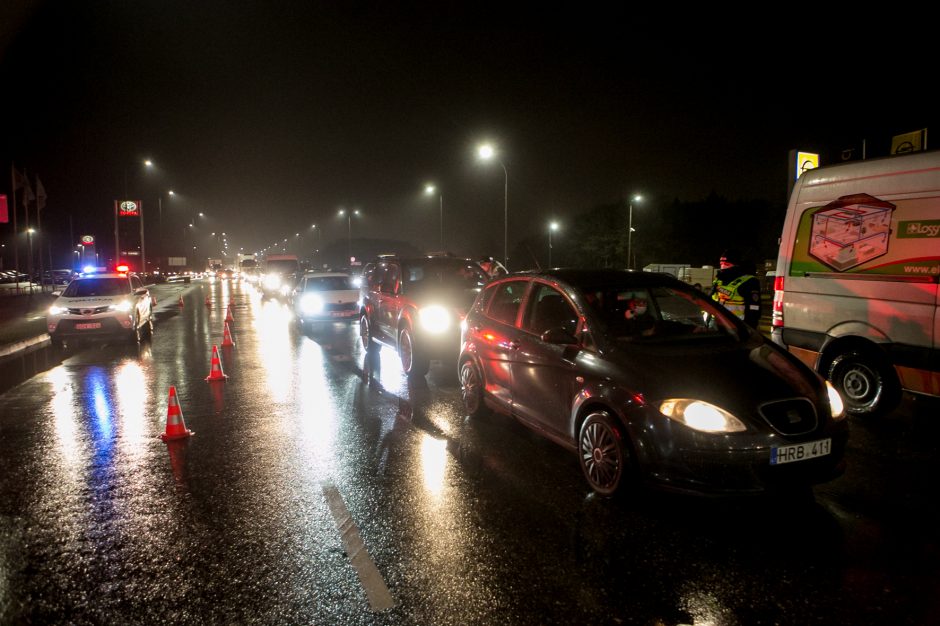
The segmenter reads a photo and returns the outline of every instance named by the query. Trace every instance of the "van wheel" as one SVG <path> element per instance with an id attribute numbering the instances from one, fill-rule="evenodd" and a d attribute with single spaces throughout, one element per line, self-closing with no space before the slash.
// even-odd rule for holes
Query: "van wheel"
<path id="1" fill-rule="evenodd" d="M 843 398 L 846 409 L 851 415 L 876 417 L 888 414 L 897 407 L 901 399 L 901 391 L 900 384 L 893 369 L 883 358 L 869 350 L 852 350 L 837 356 L 832 362 L 828 371 L 828 377 Z"/>

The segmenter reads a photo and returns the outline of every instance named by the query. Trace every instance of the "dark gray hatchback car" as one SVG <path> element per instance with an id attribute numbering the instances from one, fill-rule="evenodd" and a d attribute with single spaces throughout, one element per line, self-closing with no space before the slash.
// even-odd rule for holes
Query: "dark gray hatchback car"
<path id="1" fill-rule="evenodd" d="M 572 269 L 510 275 L 489 284 L 476 300 L 465 321 L 458 364 L 462 398 L 468 413 L 476 416 L 489 408 L 512 416 L 543 435 L 576 452 L 585 477 L 594 491 L 609 496 L 626 484 L 650 484 L 687 491 L 714 493 L 762 493 L 777 489 L 802 490 L 842 474 L 848 430 L 838 393 L 818 375 L 696 290 L 668 276 L 648 273 Z"/>

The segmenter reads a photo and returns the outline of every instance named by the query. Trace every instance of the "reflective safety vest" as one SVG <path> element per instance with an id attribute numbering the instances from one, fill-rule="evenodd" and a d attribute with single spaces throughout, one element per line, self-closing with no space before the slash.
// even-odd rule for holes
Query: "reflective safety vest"
<path id="1" fill-rule="evenodd" d="M 723 284 L 720 279 L 716 279 L 712 299 L 718 302 L 740 319 L 744 320 L 745 314 L 745 300 L 738 290 L 746 282 L 755 277 L 745 274 L 735 279 L 726 285 Z"/>

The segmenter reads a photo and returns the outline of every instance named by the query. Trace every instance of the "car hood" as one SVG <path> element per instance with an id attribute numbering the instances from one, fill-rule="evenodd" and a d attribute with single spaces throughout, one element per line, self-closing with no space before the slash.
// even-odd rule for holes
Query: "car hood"
<path id="1" fill-rule="evenodd" d="M 704 400 L 740 416 L 754 415 L 758 405 L 768 401 L 799 397 L 807 397 L 815 401 L 824 394 L 817 376 L 793 358 L 756 335 L 742 343 L 714 339 L 673 344 L 641 344 L 619 345 L 608 353 L 608 359 L 622 377 L 622 381 L 634 392 L 642 393 L 646 400 L 652 402 L 673 398 L 687 398 Z"/>
<path id="2" fill-rule="evenodd" d="M 65 308 L 91 308 L 109 305 L 124 300 L 132 299 L 130 294 L 124 294 L 126 295 L 108 296 L 78 297 L 60 297 L 55 300 L 53 304 L 55 306 Z"/>

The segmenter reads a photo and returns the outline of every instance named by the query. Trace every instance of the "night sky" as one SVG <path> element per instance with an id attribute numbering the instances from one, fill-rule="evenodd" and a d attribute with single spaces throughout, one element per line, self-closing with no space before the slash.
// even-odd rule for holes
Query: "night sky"
<path id="1" fill-rule="evenodd" d="M 544 233 L 551 218 L 568 225 L 587 210 L 640 192 L 647 198 L 634 212 L 639 237 L 644 220 L 657 220 L 674 200 L 694 202 L 714 193 L 731 200 L 764 200 L 783 209 L 787 185 L 787 153 L 792 147 L 822 152 L 824 161 L 865 139 L 869 156 L 887 155 L 891 135 L 928 127 L 938 108 L 930 99 L 934 53 L 915 16 L 857 15 L 850 21 L 793 14 L 774 17 L 733 11 L 686 13 L 675 8 L 639 15 L 630 5 L 540 4 L 363 3 L 174 1 L 6 2 L 0 10 L 1 162 L 40 175 L 49 197 L 44 217 L 56 245 L 68 250 L 70 238 L 89 233 L 110 241 L 113 200 L 123 195 L 126 171 L 129 196 L 143 200 L 152 233 L 158 194 L 172 188 L 180 195 L 163 200 L 162 228 L 171 242 L 198 210 L 206 213 L 199 232 L 226 231 L 231 245 L 253 251 L 319 224 L 323 247 L 347 240 L 347 220 L 336 216 L 340 207 L 358 208 L 352 237 L 399 239 L 421 250 L 439 249 L 439 199 L 421 195 L 425 182 L 434 181 L 443 193 L 445 247 L 463 255 L 502 254 L 504 173 L 499 164 L 481 164 L 475 157 L 476 144 L 492 140 L 509 173 L 510 244 Z M 9 174 L 0 177 L 0 193 L 9 193 Z M 158 168 L 145 172 L 141 159 L 152 158 Z M 0 226 L 5 243 L 12 237 L 10 226 Z"/>

